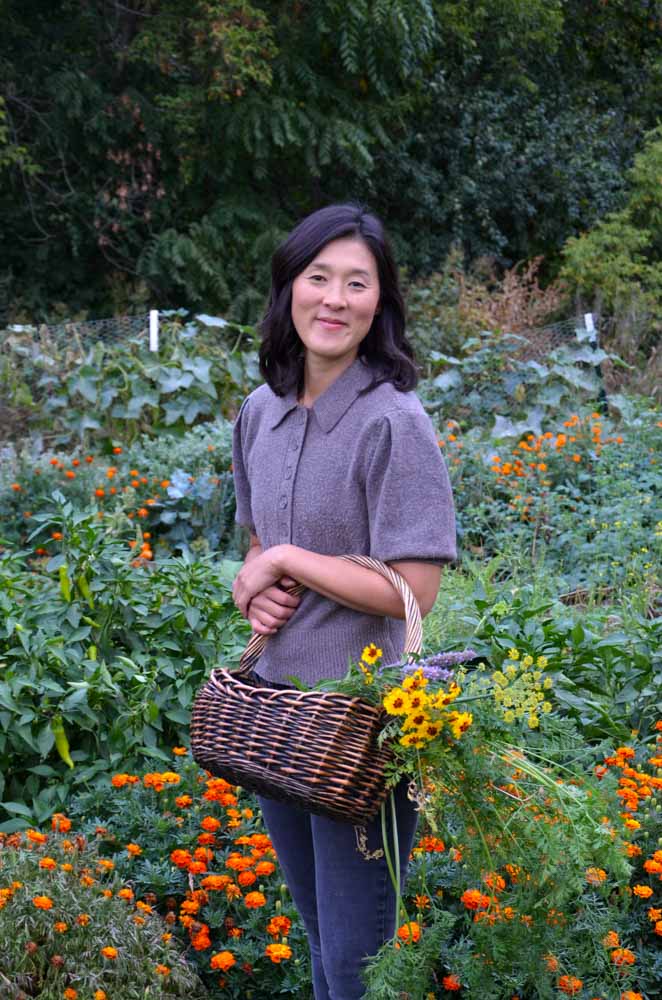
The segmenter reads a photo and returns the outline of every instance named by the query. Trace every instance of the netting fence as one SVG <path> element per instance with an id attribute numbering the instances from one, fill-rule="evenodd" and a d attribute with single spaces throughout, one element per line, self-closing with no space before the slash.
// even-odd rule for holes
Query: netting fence
<path id="1" fill-rule="evenodd" d="M 165 356 L 171 344 L 170 330 L 164 324 L 172 314 L 152 310 L 140 314 L 48 324 L 25 325 L 13 324 L 0 331 L 0 411 L 3 404 L 2 395 L 16 396 L 11 390 L 12 378 L 20 370 L 20 381 L 30 392 L 32 401 L 44 400 L 58 390 L 65 379 L 92 357 L 103 366 L 109 353 L 120 346 L 137 355 L 152 357 L 156 363 Z M 561 347 L 573 348 L 580 344 L 597 348 L 599 339 L 592 314 L 562 320 L 556 323 L 506 336 L 501 344 L 510 364 L 532 361 L 542 364 Z M 201 316 L 205 326 L 218 327 L 226 325 L 223 320 Z M 105 348 L 101 354 L 98 349 L 101 344 Z M 602 375 L 600 367 L 596 366 L 598 375 Z"/>

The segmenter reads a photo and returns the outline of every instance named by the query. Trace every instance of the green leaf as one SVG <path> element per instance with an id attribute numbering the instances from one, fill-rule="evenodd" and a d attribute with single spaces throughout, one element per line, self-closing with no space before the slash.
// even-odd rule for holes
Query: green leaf
<path id="1" fill-rule="evenodd" d="M 33 812 L 30 808 L 23 803 L 17 802 L 2 802 L 1 804 L 3 808 L 9 812 L 29 818 L 32 818 Z"/>
<path id="2" fill-rule="evenodd" d="M 199 624 L 201 616 L 200 610 L 195 607 L 186 607 L 184 610 L 184 615 L 191 630 L 195 631 Z"/>

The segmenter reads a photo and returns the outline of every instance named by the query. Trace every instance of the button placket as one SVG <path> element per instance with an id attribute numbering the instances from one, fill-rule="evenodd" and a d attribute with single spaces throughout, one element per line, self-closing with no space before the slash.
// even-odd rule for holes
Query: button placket
<path id="1" fill-rule="evenodd" d="M 299 461 L 307 424 L 307 413 L 303 410 L 298 410 L 294 418 L 292 431 L 287 445 L 277 502 L 282 537 L 289 543 L 292 537 L 292 502 L 296 470 Z"/>

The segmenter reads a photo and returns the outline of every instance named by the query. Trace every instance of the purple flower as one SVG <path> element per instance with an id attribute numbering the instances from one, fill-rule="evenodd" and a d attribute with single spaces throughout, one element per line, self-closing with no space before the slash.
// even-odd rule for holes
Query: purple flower
<path id="1" fill-rule="evenodd" d="M 444 683 L 452 679 L 454 672 L 452 668 L 460 664 L 477 658 L 478 654 L 470 648 L 459 651 L 434 654 L 428 657 L 421 659 L 416 663 L 407 664 L 403 667 L 402 674 L 410 674 L 420 669 L 428 680 Z"/>

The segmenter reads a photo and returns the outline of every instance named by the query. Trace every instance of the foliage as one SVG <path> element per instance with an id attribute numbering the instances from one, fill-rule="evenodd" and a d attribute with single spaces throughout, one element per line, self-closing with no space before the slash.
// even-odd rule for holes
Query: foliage
<path id="1" fill-rule="evenodd" d="M 160 996 L 200 999 L 208 995 L 191 965 L 186 962 L 164 924 L 145 901 L 135 908 L 120 895 L 121 883 L 107 859 L 101 857 L 97 845 L 78 834 L 72 837 L 62 835 L 71 826 L 64 816 L 53 817 L 53 831 L 46 835 L 32 829 L 24 836 L 0 837 L 0 934 L 4 945 L 0 961 L 0 989 L 7 1000 L 38 996 L 44 1000 L 66 1000 L 93 996 L 97 1000 L 120 995 L 125 1000 L 138 1000 L 156 989 Z"/>
<path id="2" fill-rule="evenodd" d="M 606 808 L 594 847 L 605 850 L 603 867 L 583 851 L 575 836 L 579 831 L 564 819 L 552 800 L 537 800 L 528 785 L 525 756 L 514 755 L 511 777 L 504 785 L 492 773 L 489 760 L 471 761 L 469 783 L 461 782 L 437 790 L 443 805 L 444 826 L 433 835 L 423 836 L 415 848 L 406 901 L 421 934 L 412 944 L 404 922 L 401 929 L 402 946 L 417 953 L 429 930 L 434 934 L 439 911 L 455 918 L 452 932 L 444 936 L 434 976 L 438 996 L 449 996 L 461 988 L 467 996 L 504 1000 L 516 995 L 538 1000 L 566 995 L 636 998 L 654 994 L 660 973 L 660 852 L 656 850 L 661 827 L 655 789 L 659 789 L 659 733 L 662 723 L 657 722 L 658 741 L 633 742 L 609 752 L 595 769 Z M 383 950 L 381 961 L 372 968 L 373 981 L 382 988 L 373 995 L 390 1000 L 397 996 L 388 974 L 398 968 L 399 956 L 392 948 Z M 592 794 L 593 781 L 579 781 L 578 800 Z M 529 853 L 531 868 L 518 866 L 513 856 Z M 424 978 L 413 998 L 426 997 Z M 474 793 L 480 808 L 476 816 L 471 811 Z M 472 784 L 483 768 L 484 785 Z M 492 808 L 492 823 L 484 823 L 485 813 Z"/>
<path id="3" fill-rule="evenodd" d="M 162 325 L 159 355 L 148 352 L 144 338 L 130 338 L 113 345 L 98 340 L 93 346 L 40 335 L 33 327 L 10 330 L 0 348 L 0 382 L 10 403 L 23 408 L 34 432 L 47 430 L 52 442 L 66 446 L 76 442 L 87 448 L 92 439 L 109 443 L 119 440 L 132 444 L 140 434 L 156 435 L 166 428 L 180 435 L 197 422 L 209 419 L 220 411 L 226 416 L 232 415 L 233 401 L 244 396 L 255 385 L 259 375 L 252 328 L 232 325 L 215 317 L 203 315 L 185 323 L 180 316 Z"/>
<path id="4" fill-rule="evenodd" d="M 134 559 L 137 530 L 120 511 L 100 520 L 93 511 L 77 510 L 60 494 L 55 494 L 53 507 L 34 514 L 34 537 L 55 542 L 49 560 L 24 562 L 28 552 L 10 549 L 0 554 L 0 663 L 3 671 L 0 680 L 0 783 L 4 813 L 41 822 L 66 801 L 72 787 L 96 782 L 106 771 L 144 759 L 164 760 L 163 743 L 180 742 L 186 733 L 193 693 L 199 687 L 211 663 L 234 661 L 245 643 L 246 624 L 237 618 L 231 598 L 231 581 L 235 566 L 212 558 L 165 558 L 154 565 L 148 540 Z M 25 819 L 10 819 L 1 826 L 7 831 L 24 825 Z"/>
<path id="5" fill-rule="evenodd" d="M 614 356 L 588 343 L 589 334 L 583 327 L 565 324 L 557 330 L 551 327 L 547 333 L 549 340 L 537 349 L 535 342 L 523 335 L 485 330 L 465 340 L 460 357 L 432 349 L 428 354 L 428 377 L 420 382 L 418 392 L 428 413 L 453 413 L 458 420 L 471 423 L 476 431 L 487 424 L 496 440 L 530 431 L 540 433 L 543 420 L 564 406 L 575 406 L 596 399 L 601 393 L 601 363 Z"/>
<path id="6" fill-rule="evenodd" d="M 89 309 L 101 314 L 156 296 L 165 304 L 218 310 L 241 321 L 254 321 L 267 287 L 266 264 L 275 241 L 304 213 L 324 203 L 352 196 L 369 202 L 389 220 L 404 264 L 415 274 L 436 270 L 452 243 L 470 256 L 499 254 L 507 264 L 544 253 L 549 271 L 564 240 L 618 207 L 623 172 L 641 143 L 641 134 L 656 125 L 660 40 L 650 3 L 519 0 L 434 0 L 281 3 L 249 0 L 156 0 L 136 6 L 33 3 L 31 7 L 5 0 L 0 65 L 3 122 L 1 213 L 10 237 L 0 250 L 0 273 L 8 275 L 12 318 L 46 318 L 62 306 L 68 315 Z"/>
<path id="7" fill-rule="evenodd" d="M 608 215 L 589 231 L 568 240 L 564 249 L 564 277 L 583 299 L 596 304 L 596 311 L 603 313 L 611 329 L 611 337 L 617 337 L 628 360 L 649 356 L 662 328 L 662 198 L 659 180 L 662 167 L 662 125 L 646 134 L 645 145 L 635 158 L 633 167 L 628 173 L 627 199 L 623 208 Z"/>
<path id="8" fill-rule="evenodd" d="M 110 457 L 76 452 L 40 453 L 36 443 L 23 445 L 17 454 L 7 448 L 7 461 L 0 479 L 0 509 L 5 519 L 4 539 L 20 545 L 27 544 L 33 512 L 52 505 L 54 491 L 59 491 L 73 506 L 90 510 L 98 517 L 123 515 L 142 526 L 137 541 L 151 540 L 151 546 L 161 554 L 222 549 L 234 558 L 240 554 L 242 546 L 241 534 L 234 523 L 235 501 L 231 471 L 231 424 L 220 418 L 213 422 L 198 425 L 178 438 L 154 438 L 144 435 L 129 450 L 115 444 Z M 41 538 L 34 554 L 45 554 L 51 540 Z"/>
<path id="9" fill-rule="evenodd" d="M 164 917 L 175 940 L 187 947 L 187 958 L 205 982 L 210 997 L 265 998 L 296 992 L 309 997 L 309 962 L 303 926 L 295 911 L 254 799 L 220 779 L 210 778 L 186 757 L 186 748 L 177 748 L 165 771 L 133 776 L 123 771 L 72 800 L 69 815 L 87 836 L 96 840 L 99 852 L 112 861 L 117 875 L 132 888 L 136 899 L 151 899 L 154 909 Z M 230 963 L 213 972 L 211 956 L 230 952 Z M 281 962 L 270 957 L 267 946 L 284 945 Z M 135 850 L 127 852 L 126 844 L 135 844 Z"/>
<path id="10" fill-rule="evenodd" d="M 633 732 L 646 731 L 653 721 L 662 695 L 662 664 L 660 658 L 661 618 L 634 613 L 628 622 L 600 608 L 579 614 L 556 598 L 538 598 L 531 585 L 486 586 L 477 580 L 471 595 L 447 602 L 446 609 L 453 622 L 452 626 L 433 620 L 427 624 L 428 648 L 470 645 L 476 655 L 501 670 L 511 648 L 519 649 L 525 656 L 544 656 L 549 683 L 564 717 L 574 719 L 587 739 L 594 741 L 606 739 L 623 741 Z"/>
<path id="11" fill-rule="evenodd" d="M 655 555 L 662 535 L 655 500 L 659 461 L 660 433 L 659 412 L 643 407 L 620 426 L 598 412 L 573 413 L 569 418 L 550 424 L 555 430 L 539 428 L 537 433 L 525 433 L 526 423 L 497 418 L 491 442 L 474 427 L 463 434 L 457 421 L 448 421 L 441 441 L 450 470 L 457 503 L 460 537 L 464 551 L 482 556 L 499 554 L 508 558 L 511 569 L 522 561 L 553 570 L 558 585 L 568 591 L 584 586 L 616 594 L 623 586 L 635 590 L 639 585 L 652 601 L 658 576 Z"/>

